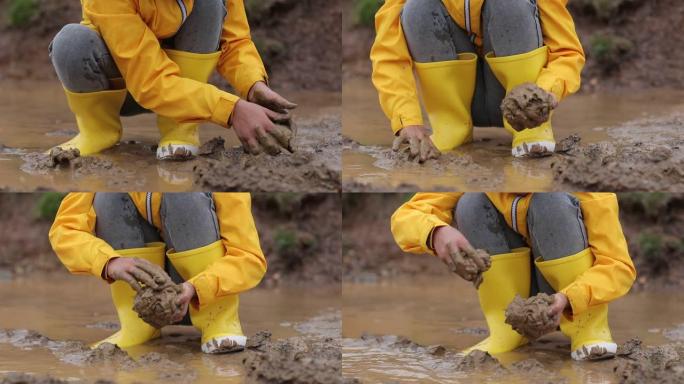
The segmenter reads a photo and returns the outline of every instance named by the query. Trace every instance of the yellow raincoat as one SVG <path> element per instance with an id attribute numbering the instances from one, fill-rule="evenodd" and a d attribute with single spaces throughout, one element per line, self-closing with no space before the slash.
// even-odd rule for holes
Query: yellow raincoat
<path id="1" fill-rule="evenodd" d="M 379 94 L 381 107 L 391 122 L 392 131 L 396 133 L 404 127 L 414 125 L 424 125 L 412 68 L 412 61 L 402 29 L 400 15 L 406 0 L 387 0 L 375 16 L 376 36 L 370 55 L 373 66 L 372 80 Z M 553 94 L 560 100 L 578 90 L 580 85 L 580 74 L 585 62 L 584 52 L 575 31 L 574 22 L 566 7 L 567 0 L 544 0 L 538 2 L 544 44 L 549 48 L 548 62 L 536 81 L 538 86 Z M 442 0 L 450 15 L 461 28 L 468 31 L 478 47 L 482 48 L 481 10 L 485 0 L 469 0 L 469 30 L 466 24 L 465 2 L 461 0 Z"/>
<path id="2" fill-rule="evenodd" d="M 628 251 L 627 245 L 618 216 L 618 203 L 616 195 L 612 193 L 573 193 L 580 203 L 588 238 L 589 246 L 595 258 L 593 266 L 581 275 L 571 284 L 561 291 L 568 297 L 575 315 L 579 315 L 589 307 L 607 303 L 627 293 L 636 277 L 636 271 Z M 434 253 L 428 246 L 429 237 L 434 229 L 440 226 L 451 225 L 453 220 L 453 211 L 463 193 L 418 193 L 408 202 L 402 205 L 392 216 L 391 227 L 395 240 L 403 251 L 413 253 Z M 496 193 L 486 193 L 489 199 L 503 216 L 511 228 L 528 240 L 527 221 L 527 214 L 532 194 Z"/>
<path id="3" fill-rule="evenodd" d="M 182 123 L 210 121 L 226 127 L 234 106 L 240 97 L 218 89 L 212 85 L 181 77 L 179 66 L 169 59 L 161 47 L 160 40 L 174 36 L 192 10 L 195 0 L 81 0 L 83 15 L 82 23 L 99 33 L 105 42 L 126 83 L 126 87 L 136 101 L 143 107 Z M 251 37 L 243 0 L 226 0 L 227 14 L 220 41 L 221 56 L 218 65 L 218 72 L 245 98 L 254 83 L 268 79 L 265 69 Z"/>
<path id="4" fill-rule="evenodd" d="M 227 295 L 236 294 L 253 288 L 260 282 L 266 270 L 267 264 L 260 246 L 258 235 L 251 211 L 251 196 L 247 193 L 214 193 L 213 197 L 223 245 L 225 249 L 224 257 L 190 280 L 197 292 L 200 308 L 212 303 L 218 298 Z M 118 256 L 117 251 L 104 241 L 95 236 L 96 215 L 93 205 L 95 193 L 71 193 L 63 199 L 49 234 L 51 244 L 58 257 L 72 274 L 88 274 L 102 277 L 103 269 L 109 260 Z M 141 216 L 146 217 L 150 214 L 154 226 L 161 231 L 162 226 L 160 212 L 162 193 L 151 193 L 151 211 L 147 211 L 147 193 L 129 193 Z"/>

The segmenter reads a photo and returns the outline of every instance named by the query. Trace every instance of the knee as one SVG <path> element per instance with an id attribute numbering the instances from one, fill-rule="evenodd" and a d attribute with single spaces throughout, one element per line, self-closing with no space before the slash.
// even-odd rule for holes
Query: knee
<path id="1" fill-rule="evenodd" d="M 531 197 L 528 215 L 539 218 L 543 218 L 543 217 L 559 219 L 564 218 L 570 218 L 574 219 L 578 217 L 579 211 L 579 206 L 576 199 L 570 194 L 563 192 L 550 192 L 548 193 L 536 193 Z"/>
<path id="2" fill-rule="evenodd" d="M 198 215 L 207 214 L 208 218 L 211 218 L 211 212 L 213 212 L 213 201 L 210 196 L 204 193 L 168 193 L 163 195 L 162 204 L 161 208 L 165 218 L 178 218 L 182 220 L 188 217 L 197 217 Z"/>
<path id="3" fill-rule="evenodd" d="M 454 216 L 456 221 L 456 225 L 459 230 L 468 232 L 468 228 L 473 228 L 475 225 L 480 226 L 484 224 L 488 226 L 494 225 L 498 225 L 498 220 L 497 211 L 485 193 L 465 193 L 459 200 L 456 207 Z"/>
<path id="4" fill-rule="evenodd" d="M 104 220 L 109 222 L 118 221 L 123 221 L 130 222 L 130 220 L 137 220 L 138 216 L 137 208 L 135 206 L 128 193 L 97 192 L 95 196 L 93 206 L 98 220 Z"/>
<path id="5" fill-rule="evenodd" d="M 487 13 L 491 16 L 501 15 L 502 17 L 497 20 L 519 20 L 519 16 L 524 16 L 535 15 L 536 5 L 536 0 L 488 0 L 484 2 L 483 11 Z"/>
<path id="6" fill-rule="evenodd" d="M 85 26 L 78 24 L 68 24 L 61 29 L 54 38 L 50 45 L 49 51 L 52 62 L 59 77 L 65 87 L 70 88 L 70 83 L 78 83 L 77 79 L 87 76 L 86 72 L 98 67 L 94 52 L 100 46 L 104 46 L 101 37 L 94 31 Z"/>
<path id="7" fill-rule="evenodd" d="M 432 29 L 437 25 L 434 20 L 440 13 L 442 5 L 441 0 L 407 0 L 402 10 L 401 21 L 404 31 L 420 31 Z"/>

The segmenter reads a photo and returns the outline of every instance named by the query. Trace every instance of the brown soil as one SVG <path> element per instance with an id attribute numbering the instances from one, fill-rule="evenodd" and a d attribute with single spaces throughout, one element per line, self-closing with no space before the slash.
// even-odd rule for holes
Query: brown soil
<path id="1" fill-rule="evenodd" d="M 511 90 L 504 99 L 501 105 L 501 109 L 504 117 L 509 123 L 514 130 L 520 131 L 526 128 L 534 128 L 549 120 L 551 112 L 556 106 L 556 102 L 552 95 L 532 83 L 525 83 Z"/>
<path id="2" fill-rule="evenodd" d="M 457 370 L 468 372 L 482 370 L 493 372 L 499 371 L 504 369 L 497 359 L 486 352 L 478 350 L 473 350 L 461 360 L 457 366 Z"/>
<path id="3" fill-rule="evenodd" d="M 299 1 L 289 0 L 272 0 L 258 5 L 258 12 L 249 15 L 253 38 L 269 71 L 270 82 L 276 89 L 305 89 L 340 90 L 341 43 L 340 38 L 341 10 L 324 0 Z M 11 27 L 3 20 L 0 25 L 0 79 L 9 78 L 56 79 L 48 54 L 48 46 L 55 34 L 66 24 L 79 22 L 81 18 L 81 8 L 78 2 L 63 0 L 38 2 L 38 12 L 25 27 Z M 6 12 L 10 0 L 0 0 L 0 9 Z M 214 75 L 213 82 L 224 87 L 226 82 Z"/>
<path id="4" fill-rule="evenodd" d="M 176 303 L 178 296 L 182 291 L 181 286 L 173 282 L 166 272 L 160 269 L 160 273 L 154 276 L 157 287 L 144 286 L 136 295 L 134 302 L 133 309 L 142 320 L 156 328 L 160 328 L 173 323 L 173 318 L 178 315 L 181 309 Z"/>
<path id="5" fill-rule="evenodd" d="M 204 189 L 226 191 L 239 191 L 248 190 L 257 192 L 262 191 L 296 192 L 305 190 L 311 192 L 328 192 L 340 190 L 340 170 L 341 122 L 338 116 L 330 116 L 321 120 L 310 122 L 299 123 L 298 131 L 299 137 L 295 139 L 295 153 L 284 152 L 277 156 L 270 156 L 266 154 L 255 156 L 247 154 L 240 148 L 232 148 L 218 154 L 214 151 L 210 157 L 200 158 L 194 167 L 195 183 Z"/>
<path id="6" fill-rule="evenodd" d="M 67 384 L 69 381 L 57 379 L 49 376 L 38 376 L 32 375 L 25 373 L 21 373 L 12 372 L 0 375 L 0 384 Z"/>
<path id="7" fill-rule="evenodd" d="M 619 379 L 621 384 L 632 384 L 650 382 L 654 382 L 666 384 L 675 383 L 680 383 L 681 379 L 684 374 L 684 346 L 681 344 L 669 344 L 658 346 L 642 347 L 640 340 L 632 340 L 628 341 L 628 347 L 617 350 L 619 356 L 614 371 Z"/>
<path id="8" fill-rule="evenodd" d="M 625 132 L 613 140 L 578 146 L 557 157 L 557 161 L 552 164 L 556 180 L 572 184 L 584 190 L 597 191 L 679 191 L 684 190 L 684 170 L 681 166 L 684 162 L 684 138 L 668 137 L 664 140 L 657 138 L 644 142 L 643 132 L 655 132 L 654 128 L 669 127 L 674 133 L 684 127 L 684 116 L 677 114 L 669 117 L 646 119 L 628 123 L 612 130 Z"/>
<path id="9" fill-rule="evenodd" d="M 34 174 L 40 174 L 44 175 L 53 172 L 69 172 L 78 177 L 90 175 L 109 176 L 124 175 L 126 171 L 114 165 L 111 161 L 97 157 L 80 157 L 79 149 L 67 150 L 63 150 L 58 147 L 53 149 L 48 153 L 36 152 L 23 155 L 21 159 L 25 162 L 21 167 L 22 171 Z"/>
<path id="10" fill-rule="evenodd" d="M 556 327 L 554 319 L 549 316 L 549 308 L 553 301 L 553 297 L 544 293 L 540 293 L 527 299 L 522 299 L 518 294 L 508 306 L 505 313 L 506 317 L 506 323 L 511 325 L 514 330 L 530 340 L 534 340 L 548 333 L 555 331 Z"/>

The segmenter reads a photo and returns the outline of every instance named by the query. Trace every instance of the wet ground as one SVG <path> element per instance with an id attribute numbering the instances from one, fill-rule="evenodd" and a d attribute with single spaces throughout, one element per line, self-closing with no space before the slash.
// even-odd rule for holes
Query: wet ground
<path id="1" fill-rule="evenodd" d="M 187 382 L 194 380 L 205 382 L 243 383 L 247 374 L 242 360 L 249 356 L 253 362 L 263 352 L 256 350 L 224 355 L 207 355 L 200 352 L 200 334 L 191 327 L 165 327 L 162 337 L 145 345 L 128 349 L 129 358 L 116 351 L 107 350 L 90 353 L 83 352 L 83 345 L 103 339 L 118 329 L 117 320 L 106 285 L 94 278 L 82 277 L 45 277 L 35 276 L 29 279 L 0 282 L 0 294 L 3 298 L 3 314 L 0 318 L 0 377 L 16 372 L 50 376 L 75 382 L 91 382 L 97 379 L 105 379 L 120 383 L 143 382 Z M 295 345 L 315 345 L 319 348 L 337 349 L 340 329 L 339 286 L 320 287 L 315 290 L 299 288 L 257 289 L 241 295 L 240 318 L 246 335 L 251 336 L 262 330 L 270 330 L 274 344 Z M 330 371 L 335 369 L 334 356 L 318 357 Z M 268 349 L 272 343 L 266 342 L 259 348 Z M 40 334 L 32 334 L 17 330 L 33 330 Z M 260 369 L 260 364 L 251 364 L 250 369 Z M 258 382 L 258 378 L 253 374 L 250 380 Z M 336 364 L 339 373 L 339 357 Z M 312 348 L 312 354 L 319 350 Z"/>
<path id="2" fill-rule="evenodd" d="M 299 131 L 295 143 L 297 155 L 282 154 L 275 158 L 260 157 L 253 159 L 236 149 L 238 142 L 232 131 L 209 124 L 202 125 L 200 136 L 203 143 L 219 135 L 225 139 L 225 154 L 184 162 L 157 162 L 153 149 L 159 138 L 153 114 L 123 118 L 124 133 L 122 144 L 97 156 L 97 164 L 87 166 L 45 170 L 34 169 L 25 160 L 27 154 L 41 153 L 53 146 L 66 141 L 76 133 L 75 120 L 68 108 L 62 89 L 56 82 L 6 81 L 0 82 L 3 91 L 0 95 L 0 138 L 0 188 L 15 191 L 31 191 L 41 189 L 70 190 L 160 190 L 171 191 L 248 189 L 255 191 L 266 189 L 270 191 L 323 191 L 338 190 L 341 165 L 339 145 L 330 145 L 339 142 L 340 112 L 340 93 L 316 91 L 289 92 L 284 95 L 300 105 L 293 115 Z M 263 185 L 258 182 L 268 178 L 274 179 Z"/>
<path id="3" fill-rule="evenodd" d="M 343 90 L 343 134 L 346 140 L 343 152 L 343 183 L 345 190 L 366 190 L 387 191 L 399 188 L 405 190 L 446 189 L 464 191 L 496 190 L 515 191 L 541 191 L 564 190 L 580 187 L 586 190 L 608 188 L 612 190 L 634 189 L 675 190 L 683 186 L 684 174 L 676 171 L 681 163 L 681 146 L 684 142 L 684 120 L 676 113 L 684 110 L 684 91 L 652 90 L 628 93 L 573 95 L 561 103 L 552 120 L 557 141 L 576 133 L 581 139 L 581 151 L 573 154 L 560 154 L 536 160 L 512 159 L 510 152 L 510 137 L 502 128 L 474 128 L 475 141 L 437 160 L 420 165 L 405 161 L 406 156 L 393 154 L 389 148 L 393 139 L 388 121 L 380 109 L 375 91 L 368 79 L 357 77 L 346 80 Z M 626 181 L 618 180 L 601 181 L 606 175 L 601 169 L 604 165 L 632 158 L 635 152 L 640 159 L 614 170 L 625 173 L 637 169 L 638 178 Z M 671 156 L 656 162 L 644 160 L 652 150 L 651 146 L 671 152 Z M 591 145 L 597 143 L 611 148 L 599 148 L 600 156 L 591 156 Z M 579 164 L 566 165 L 566 160 L 574 156 L 580 159 Z M 652 176 L 664 172 L 675 173 L 671 178 L 661 178 Z M 590 176 L 573 176 L 579 172 Z M 639 183 L 645 176 L 649 179 Z"/>
<path id="4" fill-rule="evenodd" d="M 586 363 L 571 361 L 568 340 L 559 331 L 546 335 L 535 342 L 516 351 L 496 356 L 503 367 L 480 356 L 464 360 L 456 354 L 486 337 L 486 325 L 479 309 L 476 293 L 471 284 L 452 277 L 441 278 L 413 277 L 373 284 L 347 283 L 343 284 L 343 372 L 345 376 L 358 378 L 364 382 L 397 382 L 452 383 L 485 382 L 490 383 L 533 382 L 556 383 L 619 383 L 618 375 L 613 370 L 619 361 L 629 361 L 625 358 Z M 613 337 L 620 345 L 637 336 L 645 345 L 677 345 L 681 353 L 684 340 L 684 308 L 679 304 L 682 299 L 681 293 L 665 292 L 642 292 L 631 294 L 611 304 L 609 316 Z M 677 366 L 684 369 L 681 355 Z"/>

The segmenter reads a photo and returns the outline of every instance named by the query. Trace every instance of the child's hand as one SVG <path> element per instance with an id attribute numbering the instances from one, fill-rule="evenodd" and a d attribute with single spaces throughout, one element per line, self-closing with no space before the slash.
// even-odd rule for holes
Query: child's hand
<path id="1" fill-rule="evenodd" d="M 291 150 L 290 142 L 292 135 L 288 138 L 286 133 L 280 131 L 287 128 L 275 124 L 289 120 L 289 116 L 271 110 L 260 105 L 243 100 L 239 100 L 235 105 L 229 122 L 233 127 L 236 134 L 247 152 L 253 155 L 258 155 L 264 150 L 269 154 L 275 156 L 281 152 L 281 147 Z"/>
<path id="2" fill-rule="evenodd" d="M 265 83 L 260 81 L 254 84 L 248 93 L 247 100 L 277 112 L 285 113 L 289 110 L 296 108 L 297 104 L 292 103 L 268 87 Z"/>
<path id="3" fill-rule="evenodd" d="M 136 258 L 127 258 L 119 257 L 109 260 L 105 268 L 105 278 L 112 280 L 122 280 L 128 283 L 137 293 L 141 288 L 140 283 L 153 288 L 157 287 L 154 276 L 164 272 L 160 267 L 144 259 Z"/>
<path id="4" fill-rule="evenodd" d="M 180 322 L 184 317 L 188 311 L 189 304 L 196 296 L 196 291 L 193 285 L 189 282 L 185 282 L 181 284 L 182 290 L 181 294 L 178 295 L 176 303 L 179 310 L 172 319 L 174 323 Z"/>
<path id="5" fill-rule="evenodd" d="M 419 162 L 422 163 L 430 159 L 437 159 L 441 154 L 431 141 L 428 130 L 423 126 L 407 126 L 400 130 L 398 135 L 395 139 L 392 146 L 393 151 L 397 152 L 404 143 L 409 143 L 409 159 L 412 160 L 418 158 Z"/>
<path id="6" fill-rule="evenodd" d="M 555 293 L 553 296 L 554 300 L 550 307 L 549 311 L 549 315 L 554 319 L 556 327 L 560 325 L 561 317 L 564 311 L 570 309 L 570 305 L 568 300 L 565 294 L 561 293 Z"/>
<path id="7" fill-rule="evenodd" d="M 434 230 L 433 235 L 433 244 L 435 252 L 440 259 L 449 267 L 451 271 L 457 274 L 466 280 L 471 281 L 478 287 L 482 281 L 482 273 L 490 268 L 491 262 L 488 255 L 484 254 L 475 250 L 461 232 L 450 226 L 442 226 Z"/>

